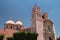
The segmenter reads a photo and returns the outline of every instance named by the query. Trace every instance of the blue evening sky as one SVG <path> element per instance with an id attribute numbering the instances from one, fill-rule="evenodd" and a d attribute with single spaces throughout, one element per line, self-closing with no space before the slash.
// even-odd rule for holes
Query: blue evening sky
<path id="1" fill-rule="evenodd" d="M 57 37 L 58 36 L 60 36 L 60 0 L 0 0 L 0 28 L 3 28 L 5 22 L 11 18 L 14 18 L 12 19 L 16 22 L 18 19 L 19 18 L 20 18 L 24 25 L 24 27 L 27 27 L 31 25 L 31 20 L 32 8 L 35 4 L 36 2 L 37 4 L 40 8 L 42 13 L 47 12 L 48 12 L 49 18 L 50 19 L 54 22 L 56 30 Z"/>

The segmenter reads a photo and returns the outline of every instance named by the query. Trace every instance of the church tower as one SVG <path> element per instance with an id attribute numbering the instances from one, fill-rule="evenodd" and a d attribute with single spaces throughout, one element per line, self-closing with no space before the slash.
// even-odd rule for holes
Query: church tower
<path id="1" fill-rule="evenodd" d="M 44 33 L 43 36 L 44 34 L 44 40 L 56 40 L 56 36 L 54 24 L 49 18 L 48 20 L 48 15 L 46 11 L 42 16 L 43 20 L 43 24 L 44 30 L 43 29 Z"/>
<path id="2" fill-rule="evenodd" d="M 46 11 L 43 15 L 41 15 L 41 11 L 39 7 L 35 4 L 35 5 L 32 9 L 32 26 L 31 31 L 35 33 L 39 33 L 38 34 L 37 40 L 56 40 L 55 28 L 53 22 L 52 21 L 48 19 L 48 15 Z"/>
<path id="3" fill-rule="evenodd" d="M 43 31 L 43 21 L 40 8 L 35 4 L 35 5 L 32 9 L 32 27 L 31 31 L 37 33 L 38 33 L 38 37 L 37 40 L 44 40 Z"/>

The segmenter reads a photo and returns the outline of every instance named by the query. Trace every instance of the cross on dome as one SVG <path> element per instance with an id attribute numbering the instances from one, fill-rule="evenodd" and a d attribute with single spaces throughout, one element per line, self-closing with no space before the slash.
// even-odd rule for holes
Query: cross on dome
<path id="1" fill-rule="evenodd" d="M 13 18 L 10 18 L 10 20 L 13 20 Z"/>
<path id="2" fill-rule="evenodd" d="M 18 21 L 20 21 L 20 18 L 18 18 Z"/>

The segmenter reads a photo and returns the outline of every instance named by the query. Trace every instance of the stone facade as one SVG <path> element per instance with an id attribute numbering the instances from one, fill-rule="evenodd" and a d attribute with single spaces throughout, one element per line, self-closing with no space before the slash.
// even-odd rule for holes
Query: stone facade
<path id="1" fill-rule="evenodd" d="M 56 40 L 56 36 L 54 24 L 49 18 L 48 20 L 48 13 L 46 11 L 43 15 L 41 12 L 40 8 L 35 4 L 35 5 L 32 9 L 32 20 L 31 27 L 25 28 L 24 29 L 23 24 L 19 18 L 18 21 L 16 23 L 11 19 L 4 23 L 4 28 L 2 29 L 0 29 L 0 34 L 4 34 L 4 40 L 6 40 L 7 37 L 12 37 L 14 32 L 25 31 L 31 32 L 38 33 L 38 37 L 37 40 Z"/>
<path id="2" fill-rule="evenodd" d="M 46 12 L 43 14 L 41 14 L 41 12 L 40 8 L 36 5 L 32 8 L 32 30 L 31 28 L 32 32 L 34 32 L 38 33 L 38 37 L 37 40 L 56 40 L 56 36 L 55 29 L 53 22 L 49 19 L 48 18 L 48 13 Z"/>

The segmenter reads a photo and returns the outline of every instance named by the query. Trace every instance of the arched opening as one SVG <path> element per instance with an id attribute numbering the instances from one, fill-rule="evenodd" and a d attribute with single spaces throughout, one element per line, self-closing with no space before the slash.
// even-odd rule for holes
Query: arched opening
<path id="1" fill-rule="evenodd" d="M 48 26 L 48 31 L 50 31 L 50 26 Z"/>
<path id="2" fill-rule="evenodd" d="M 50 38 L 49 36 L 49 40 L 52 40 L 51 36 Z"/>
<path id="3" fill-rule="evenodd" d="M 16 26 L 16 30 L 19 30 L 20 28 L 20 26 Z"/>
<path id="4" fill-rule="evenodd" d="M 8 28 L 8 26 L 5 27 Z"/>
<path id="5" fill-rule="evenodd" d="M 12 29 L 12 25 L 10 28 Z"/>

